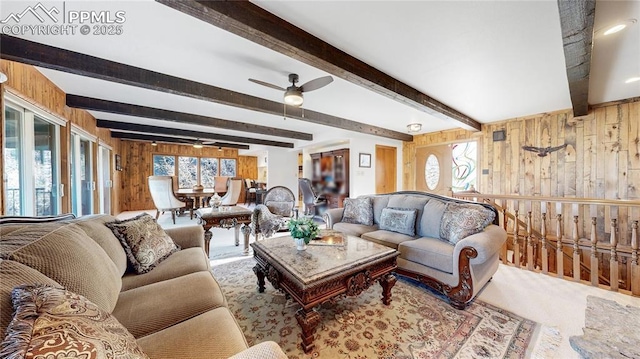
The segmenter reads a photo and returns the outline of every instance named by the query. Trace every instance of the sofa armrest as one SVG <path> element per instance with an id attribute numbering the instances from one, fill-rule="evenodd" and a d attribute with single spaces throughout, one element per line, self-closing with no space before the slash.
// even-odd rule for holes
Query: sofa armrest
<path id="1" fill-rule="evenodd" d="M 167 229 L 165 231 L 174 241 L 178 245 L 182 248 L 200 247 L 204 249 L 204 231 L 202 226 L 198 225 L 189 226 Z"/>
<path id="2" fill-rule="evenodd" d="M 326 228 L 328 229 L 332 229 L 334 224 L 340 221 L 342 217 L 344 209 L 345 208 L 335 208 L 326 210 L 323 216 L 323 218 L 326 224 Z"/>
<path id="3" fill-rule="evenodd" d="M 454 252 L 454 258 L 458 258 L 462 249 L 466 247 L 473 247 L 478 253 L 477 257 L 470 260 L 475 263 L 483 263 L 494 254 L 500 251 L 507 238 L 507 234 L 504 229 L 496 225 L 491 224 L 484 229 L 483 231 L 467 237 L 461 240 L 455 245 Z"/>
<path id="4" fill-rule="evenodd" d="M 257 358 L 266 359 L 286 359 L 288 358 L 279 346 L 275 342 L 271 341 L 267 341 L 255 345 L 229 358 L 230 359 L 253 359 Z"/>

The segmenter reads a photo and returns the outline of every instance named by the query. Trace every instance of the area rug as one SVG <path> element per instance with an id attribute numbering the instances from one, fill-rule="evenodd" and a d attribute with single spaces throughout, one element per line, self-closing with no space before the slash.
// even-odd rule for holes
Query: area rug
<path id="1" fill-rule="evenodd" d="M 227 298 L 229 307 L 238 321 L 250 345 L 269 340 L 277 342 L 290 358 L 480 358 L 524 358 L 537 324 L 507 311 L 476 300 L 464 311 L 454 309 L 447 303 L 419 283 L 401 277 L 392 290 L 392 302 L 388 307 L 381 303 L 382 291 L 378 283 L 356 297 L 341 297 L 321 305 L 317 309 L 323 319 L 316 329 L 313 352 L 306 354 L 301 350 L 301 330 L 295 318 L 299 305 L 293 301 L 287 300 L 284 294 L 274 289 L 268 282 L 264 293 L 258 293 L 256 277 L 252 269 L 256 262 L 250 258 L 213 267 L 213 273 L 220 283 Z"/>

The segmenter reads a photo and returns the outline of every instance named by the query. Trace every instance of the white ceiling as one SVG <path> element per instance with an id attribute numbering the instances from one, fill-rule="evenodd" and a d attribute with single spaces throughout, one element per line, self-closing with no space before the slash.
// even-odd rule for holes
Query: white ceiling
<path id="1" fill-rule="evenodd" d="M 258 5 L 359 59 L 482 123 L 571 108 L 564 58 L 557 3 L 552 1 L 259 1 Z M 30 35 L 18 36 L 30 40 L 224 88 L 278 102 L 282 102 L 282 93 L 247 81 L 252 78 L 286 87 L 288 73 L 299 73 L 301 83 L 328 74 L 160 4 L 147 1 L 117 1 L 65 2 L 66 10 L 127 11 L 122 35 Z M 45 69 L 39 70 L 67 93 L 312 133 L 316 142 L 348 138 L 359 134 L 328 127 L 213 103 Z M 459 127 L 457 123 L 442 120 L 335 77 L 334 82 L 324 88 L 305 94 L 304 108 L 403 132 L 409 123 L 420 122 L 424 133 Z M 640 75 L 640 25 L 636 23 L 624 31 L 607 37 L 595 33 L 589 99 L 592 104 L 640 96 L 640 82 L 625 84 L 627 78 Z M 640 1 L 597 1 L 594 29 L 598 30 L 616 21 L 640 17 Z M 165 122 L 91 111 L 95 118 L 197 130 L 295 143 L 297 148 L 311 143 L 278 137 Z M 20 12 L 37 1 L 3 1 L 0 10 L 1 18 L 12 12 Z M 45 5 L 63 7 L 61 1 L 42 1 Z"/>

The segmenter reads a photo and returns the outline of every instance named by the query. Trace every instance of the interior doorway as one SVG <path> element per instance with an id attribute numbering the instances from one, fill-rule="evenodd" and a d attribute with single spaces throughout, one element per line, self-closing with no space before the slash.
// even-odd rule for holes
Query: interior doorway
<path id="1" fill-rule="evenodd" d="M 375 171 L 376 179 L 376 193 L 379 194 L 388 193 L 397 191 L 397 151 L 396 147 L 376 145 Z"/>

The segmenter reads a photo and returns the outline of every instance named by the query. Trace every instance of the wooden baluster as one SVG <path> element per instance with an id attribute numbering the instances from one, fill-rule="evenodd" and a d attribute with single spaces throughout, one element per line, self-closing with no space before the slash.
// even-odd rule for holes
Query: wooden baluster
<path id="1" fill-rule="evenodd" d="M 534 269 L 534 259 L 533 251 L 532 228 L 532 213 L 530 209 L 529 210 L 527 214 L 527 269 L 531 271 Z"/>
<path id="2" fill-rule="evenodd" d="M 507 205 L 507 201 L 504 201 L 504 206 L 502 211 L 503 219 L 503 227 L 506 233 L 508 230 L 508 226 Z M 501 252 L 502 261 L 503 265 L 508 263 L 507 254 L 507 243 L 506 240 L 502 247 Z"/>
<path id="3" fill-rule="evenodd" d="M 541 240 L 542 252 L 541 256 L 542 264 L 542 273 L 548 274 L 548 263 L 549 265 L 548 257 L 548 253 L 546 233 L 546 207 L 542 213 L 541 230 Z"/>
<path id="4" fill-rule="evenodd" d="M 513 242 L 513 246 L 514 256 L 513 263 L 518 269 L 520 266 L 520 252 L 519 239 L 518 234 L 519 230 L 518 211 L 519 213 L 517 202 L 516 203 L 514 211 L 514 223 Z"/>
<path id="5" fill-rule="evenodd" d="M 574 215 L 574 222 L 572 234 L 573 242 L 573 277 L 574 281 L 581 281 L 580 261 L 581 263 L 580 256 L 579 242 L 578 227 L 578 215 Z"/>
<path id="6" fill-rule="evenodd" d="M 611 247 L 610 254 L 610 285 L 612 291 L 618 291 L 619 267 L 617 252 L 617 219 L 613 218 L 611 220 L 611 232 L 610 243 Z"/>
<path id="7" fill-rule="evenodd" d="M 631 262 L 632 260 L 631 269 L 631 287 L 632 295 L 636 296 L 640 296 L 640 265 L 638 255 L 638 220 L 633 221 L 632 227 L 632 231 L 631 244 L 632 251 Z"/>
<path id="8" fill-rule="evenodd" d="M 590 276 L 592 286 L 599 286 L 599 267 L 597 253 L 597 218 L 592 216 L 591 234 L 590 239 L 591 239 Z"/>
<path id="9" fill-rule="evenodd" d="M 557 277 L 562 278 L 564 277 L 563 258 L 563 223 L 561 210 L 557 214 L 557 225 L 556 229 L 557 241 L 556 248 L 557 246 L 556 253 L 556 263 Z M 560 210 L 561 208 L 561 203 L 560 205 Z"/>

